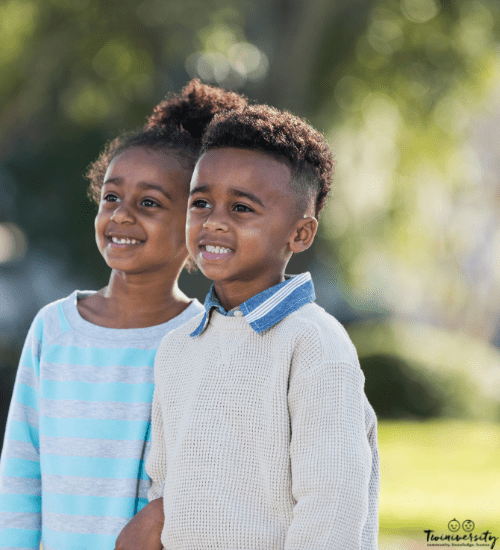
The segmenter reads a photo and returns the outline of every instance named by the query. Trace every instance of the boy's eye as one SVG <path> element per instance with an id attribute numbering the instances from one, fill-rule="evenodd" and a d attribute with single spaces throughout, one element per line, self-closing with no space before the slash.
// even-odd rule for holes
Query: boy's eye
<path id="1" fill-rule="evenodd" d="M 192 207 L 199 208 L 209 208 L 210 206 L 208 202 L 202 199 L 197 199 L 192 202 Z"/>
<path id="2" fill-rule="evenodd" d="M 253 212 L 253 210 L 249 207 L 243 204 L 238 204 L 234 206 L 234 210 L 238 212 Z"/>
<path id="3" fill-rule="evenodd" d="M 160 205 L 155 200 L 148 198 L 146 198 L 142 200 L 141 205 L 148 207 L 159 207 Z"/>

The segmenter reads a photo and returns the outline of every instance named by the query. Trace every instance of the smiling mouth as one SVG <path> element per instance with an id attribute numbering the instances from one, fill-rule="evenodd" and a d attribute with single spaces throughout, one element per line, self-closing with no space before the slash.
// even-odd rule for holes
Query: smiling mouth
<path id="1" fill-rule="evenodd" d="M 111 236 L 107 238 L 111 241 L 111 246 L 114 246 L 112 245 L 123 247 L 129 245 L 135 245 L 140 244 L 143 242 L 137 239 Z"/>
<path id="2" fill-rule="evenodd" d="M 200 247 L 202 258 L 209 260 L 218 260 L 226 258 L 234 252 L 232 249 L 220 246 L 207 245 L 203 245 Z"/>

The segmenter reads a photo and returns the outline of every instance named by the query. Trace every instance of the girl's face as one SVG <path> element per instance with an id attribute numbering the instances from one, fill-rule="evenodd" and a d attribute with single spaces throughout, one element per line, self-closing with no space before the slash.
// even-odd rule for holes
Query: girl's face
<path id="1" fill-rule="evenodd" d="M 185 242 L 185 229 L 187 205 L 191 172 L 183 167 L 175 155 L 167 150 L 152 150 L 140 147 L 135 147 L 126 150 L 112 160 L 104 177 L 99 208 L 95 221 L 95 229 L 97 245 L 108 266 L 113 270 L 130 274 L 158 274 L 160 281 L 180 270 L 188 255 Z"/>

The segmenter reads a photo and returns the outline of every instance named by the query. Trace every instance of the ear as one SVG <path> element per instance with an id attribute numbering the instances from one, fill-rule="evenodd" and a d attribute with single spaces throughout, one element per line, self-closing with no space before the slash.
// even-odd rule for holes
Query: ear
<path id="1" fill-rule="evenodd" d="M 310 247 L 316 234 L 318 226 L 318 222 L 316 218 L 311 216 L 307 216 L 298 220 L 294 227 L 289 243 L 290 250 L 294 253 L 302 252 Z"/>

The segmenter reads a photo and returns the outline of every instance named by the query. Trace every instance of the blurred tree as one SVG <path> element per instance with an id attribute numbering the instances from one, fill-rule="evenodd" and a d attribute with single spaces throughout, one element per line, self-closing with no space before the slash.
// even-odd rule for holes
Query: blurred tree
<path id="1" fill-rule="evenodd" d="M 461 381 L 451 377 L 447 380 L 437 379 L 424 375 L 418 369 L 407 364 L 400 358 L 393 355 L 376 354 L 362 359 L 361 365 L 366 375 L 365 391 L 370 403 L 377 412 L 378 419 L 407 419 L 418 418 L 423 419 L 442 416 L 467 416 L 466 393 L 454 392 L 462 399 L 452 399 L 452 392 Z"/>
<path id="2" fill-rule="evenodd" d="M 491 342 L 496 338 L 500 297 L 498 199 L 499 148 L 478 128 L 482 120 L 500 114 L 499 90 L 500 62 L 498 43 L 500 28 L 499 4 L 471 0 L 443 2 L 432 0 L 379 0 L 369 10 L 366 30 L 358 37 L 352 57 L 337 77 L 333 97 L 320 108 L 323 114 L 335 112 L 337 117 L 330 135 L 338 157 L 337 200 L 331 202 L 324 234 L 352 289 L 352 301 L 371 301 L 373 305 L 398 315 L 417 319 L 456 331 L 464 331 Z M 482 124 L 482 130 L 492 132 L 494 126 Z"/>
<path id="3" fill-rule="evenodd" d="M 162 0 L 1 0 L 0 5 L 0 101 L 0 247 L 10 242 L 28 243 L 26 260 L 15 254 L 10 263 L 0 264 L 0 306 L 9 326 L 14 314 L 26 323 L 49 296 L 43 285 L 67 294 L 66 287 L 104 285 L 108 272 L 93 243 L 93 209 L 86 200 L 82 173 L 106 141 L 125 129 L 142 124 L 156 102 L 194 76 L 247 93 L 251 98 L 295 111 L 330 136 L 337 159 L 336 193 L 325 211 L 316 250 L 296 260 L 298 266 L 320 260 L 327 270 L 325 297 L 339 287 L 355 312 L 362 316 L 381 310 L 472 333 L 490 341 L 495 335 L 500 291 L 498 209 L 498 141 L 481 137 L 500 111 L 498 93 L 500 12 L 495 0 L 277 0 L 185 0 L 181 3 Z M 202 297 L 208 283 L 197 276 L 181 280 L 188 294 Z M 18 285 L 24 305 L 16 310 L 3 281 Z M 39 300 L 28 303 L 31 291 Z"/>
<path id="4" fill-rule="evenodd" d="M 0 4 L 0 33 L 3 45 L 0 54 L 0 94 L 2 109 L 0 116 L 0 161 L 7 175 L 13 179 L 18 197 L 23 196 L 22 205 L 18 200 L 8 212 L 2 211 L 2 218 L 19 223 L 28 235 L 31 248 L 41 247 L 63 257 L 76 269 L 99 273 L 97 280 L 105 281 L 105 270 L 94 251 L 92 232 L 93 211 L 87 204 L 81 174 L 105 142 L 122 130 L 142 124 L 155 103 L 169 91 L 178 89 L 187 81 L 184 66 L 185 57 L 199 45 L 199 34 L 211 18 L 216 17 L 223 23 L 238 18 L 238 13 L 217 0 L 205 2 L 190 0 L 180 3 L 147 0 L 141 3 L 129 1 L 68 0 L 6 0 Z"/>
<path id="5" fill-rule="evenodd" d="M 233 27 L 208 26 L 204 31 L 203 47 L 191 59 L 188 70 L 218 84 L 242 86 L 260 98 L 305 116 L 330 136 L 337 157 L 337 192 L 323 218 L 322 237 L 315 250 L 327 256 L 326 263 L 339 265 L 336 275 L 354 309 L 393 312 L 454 330 L 465 331 L 492 342 L 496 337 L 500 296 L 500 274 L 496 260 L 500 247 L 497 182 L 500 151 L 492 140 L 482 139 L 477 120 L 500 113 L 499 59 L 500 4 L 487 0 L 365 0 L 329 2 L 318 0 L 305 4 L 296 0 L 276 0 L 241 5 L 246 21 L 243 33 Z M 267 78 L 244 80 L 234 64 L 234 44 L 244 36 L 258 47 L 268 66 Z"/>

